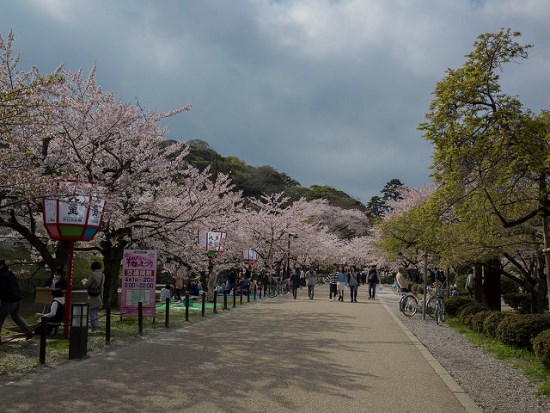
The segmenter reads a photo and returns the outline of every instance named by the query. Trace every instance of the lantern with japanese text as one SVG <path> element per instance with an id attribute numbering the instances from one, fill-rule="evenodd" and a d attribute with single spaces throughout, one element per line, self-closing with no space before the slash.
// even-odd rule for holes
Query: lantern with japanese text
<path id="1" fill-rule="evenodd" d="M 255 250 L 247 248 L 246 248 L 244 249 L 243 250 L 243 260 L 248 264 L 253 265 L 257 260 L 257 253 Z"/>
<path id="2" fill-rule="evenodd" d="M 107 188 L 103 186 L 85 182 L 75 181 L 58 181 L 58 195 L 45 198 L 43 202 L 43 217 L 45 227 L 51 239 L 62 241 L 68 241 L 69 245 L 67 272 L 67 286 L 65 302 L 64 338 L 68 339 L 71 302 L 74 247 L 75 241 L 89 241 L 93 239 L 101 227 L 105 205 L 105 196 L 107 192 Z"/>

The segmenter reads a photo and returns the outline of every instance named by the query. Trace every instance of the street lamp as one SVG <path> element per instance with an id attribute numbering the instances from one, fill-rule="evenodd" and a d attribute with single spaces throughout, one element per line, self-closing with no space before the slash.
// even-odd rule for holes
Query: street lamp
<path id="1" fill-rule="evenodd" d="M 291 277 L 290 276 L 290 254 L 291 242 L 291 238 L 298 238 L 298 235 L 295 233 L 288 233 L 288 241 L 287 260 L 287 278 Z"/>
<path id="2" fill-rule="evenodd" d="M 205 249 L 208 259 L 208 280 L 209 290 L 213 290 L 216 280 L 212 280 L 212 274 L 214 266 L 213 261 L 216 256 L 218 252 L 222 252 L 224 249 L 224 245 L 226 240 L 227 234 L 226 232 L 216 231 L 200 231 L 198 235 L 198 241 L 199 245 Z M 213 291 L 209 291 L 209 294 L 214 292 Z"/>
<path id="3" fill-rule="evenodd" d="M 76 181 L 58 181 L 58 188 L 61 194 L 56 197 L 48 197 L 43 200 L 43 211 L 44 225 L 51 239 L 69 242 L 69 248 L 67 272 L 67 285 L 65 301 L 64 339 L 68 339 L 71 300 L 74 251 L 74 242 L 79 241 L 89 241 L 93 239 L 101 227 L 105 207 L 106 187 L 92 183 Z"/>

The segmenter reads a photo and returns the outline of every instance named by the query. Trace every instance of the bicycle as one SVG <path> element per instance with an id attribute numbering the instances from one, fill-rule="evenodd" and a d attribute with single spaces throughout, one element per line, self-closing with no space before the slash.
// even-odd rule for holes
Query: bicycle
<path id="1" fill-rule="evenodd" d="M 266 285 L 265 295 L 270 298 L 272 298 L 276 297 L 279 293 L 279 284 L 277 281 L 273 280 Z"/>
<path id="2" fill-rule="evenodd" d="M 436 321 L 437 325 L 441 325 L 442 324 L 440 323 L 445 321 L 445 314 L 444 299 L 441 297 L 437 297 L 435 313 Z"/>
<path id="3" fill-rule="evenodd" d="M 401 293 L 402 295 L 399 301 L 399 309 L 405 316 L 410 317 L 414 316 L 418 312 L 419 304 L 417 298 L 410 292 L 406 293 Z"/>
<path id="4" fill-rule="evenodd" d="M 444 303 L 445 289 L 443 288 L 439 289 L 433 288 L 428 289 L 430 296 L 426 303 L 426 311 L 429 316 L 436 319 L 437 324 L 440 325 L 442 321 L 445 322 L 445 310 Z"/>

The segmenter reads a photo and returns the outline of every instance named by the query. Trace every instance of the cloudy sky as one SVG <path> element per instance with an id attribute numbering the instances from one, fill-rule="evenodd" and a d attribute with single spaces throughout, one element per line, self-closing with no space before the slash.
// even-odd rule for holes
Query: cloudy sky
<path id="1" fill-rule="evenodd" d="M 194 109 L 167 122 L 168 138 L 183 140 L 202 139 L 223 156 L 235 156 L 254 166 L 269 165 L 308 186 L 315 184 L 335 187 L 366 203 L 393 177 L 410 186 L 418 187 L 429 180 L 432 149 L 416 129 L 427 113 L 435 83 L 443 77 L 447 68 L 461 67 L 478 34 L 509 28 L 523 33 L 522 42 L 535 44 L 526 62 L 507 66 L 501 80 L 506 92 L 519 97 L 532 110 L 550 109 L 550 0 L 131 0 L 0 0 L 0 32 L 5 39 L 11 29 L 16 37 L 15 48 L 21 56 L 22 69 L 35 65 L 45 74 L 62 64 L 69 70 L 97 68 L 97 82 L 124 102 L 139 102 L 142 107 L 163 112 L 190 103 Z"/>

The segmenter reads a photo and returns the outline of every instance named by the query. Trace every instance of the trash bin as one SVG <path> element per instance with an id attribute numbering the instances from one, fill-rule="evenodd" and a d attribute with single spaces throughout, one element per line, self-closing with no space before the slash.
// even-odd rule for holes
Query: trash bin
<path id="1" fill-rule="evenodd" d="M 82 358 L 87 356 L 88 323 L 88 303 L 82 304 L 72 304 L 71 309 L 71 319 L 69 339 L 69 359 Z"/>

